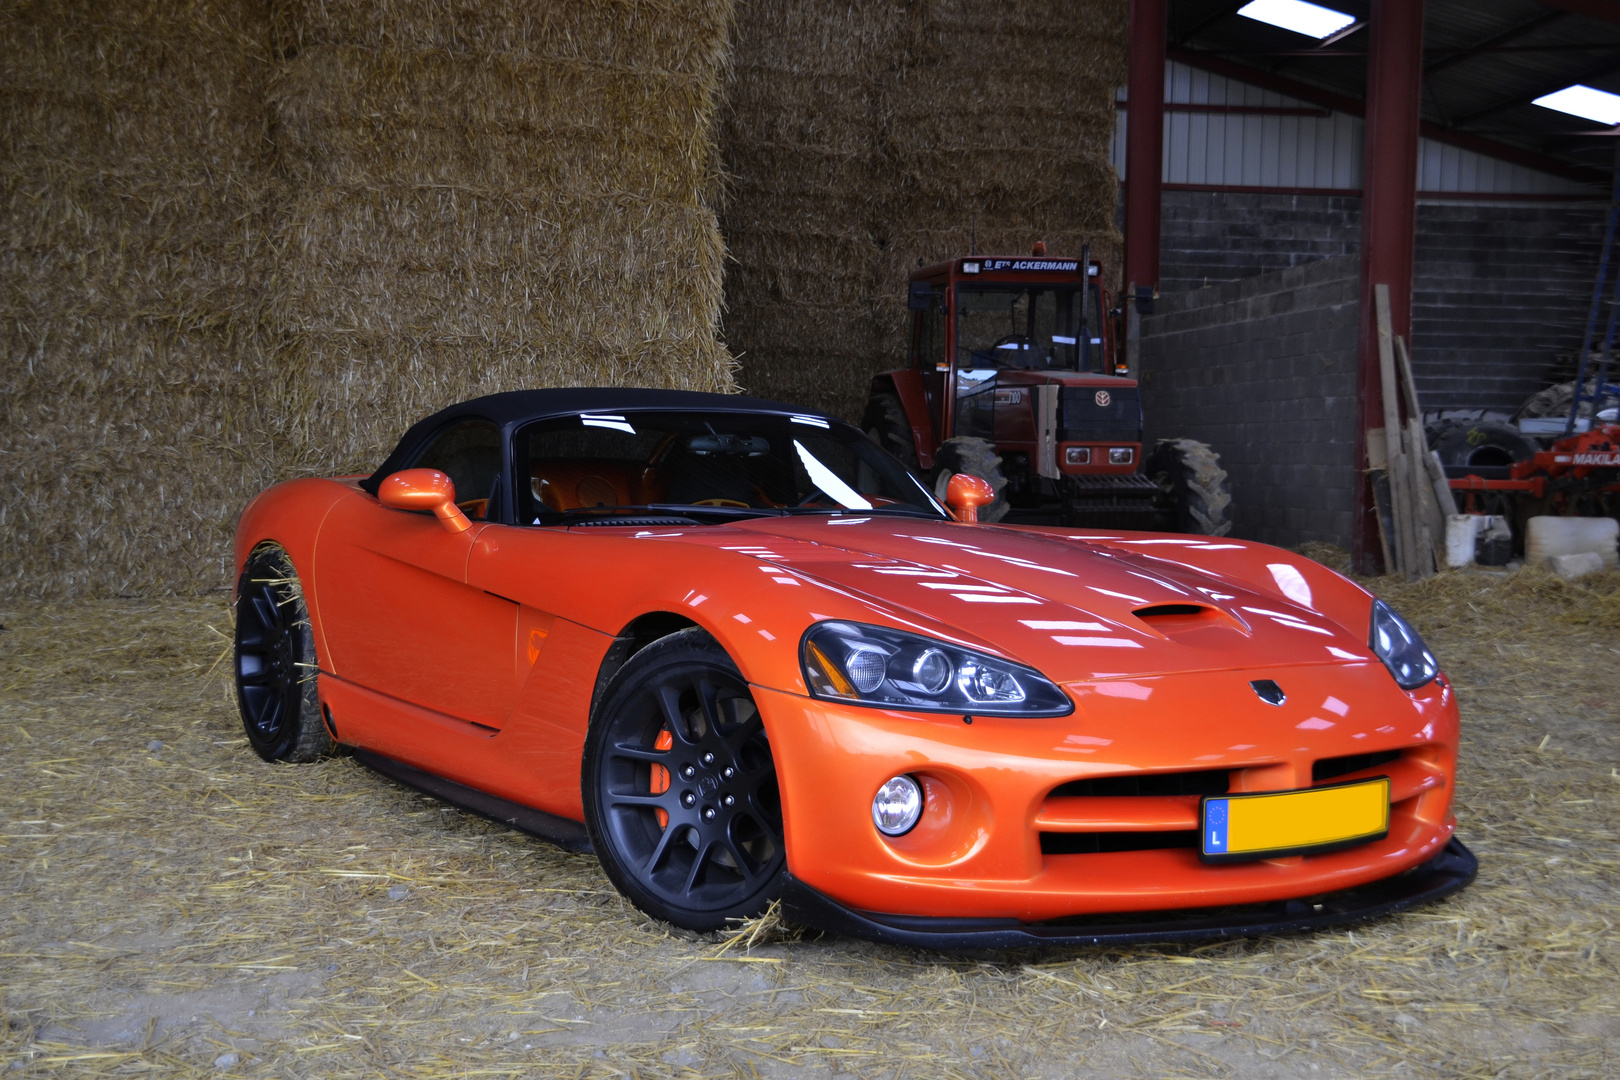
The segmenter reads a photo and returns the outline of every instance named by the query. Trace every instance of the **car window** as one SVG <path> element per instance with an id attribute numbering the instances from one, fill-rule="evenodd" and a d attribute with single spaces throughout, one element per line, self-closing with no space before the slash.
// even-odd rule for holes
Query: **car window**
<path id="1" fill-rule="evenodd" d="M 500 437 L 498 426 L 487 420 L 474 418 L 461 420 L 440 431 L 425 445 L 408 467 L 437 469 L 449 476 L 455 487 L 457 504 L 470 519 L 481 520 L 489 516 L 491 499 L 497 496 L 497 483 L 501 469 Z"/>
<path id="2" fill-rule="evenodd" d="M 519 476 L 519 521 L 544 525 L 599 517 L 676 513 L 701 520 L 792 513 L 882 512 L 944 516 L 937 502 L 907 469 L 851 426 L 822 418 L 765 414 L 662 411 L 585 414 L 536 423 L 518 434 L 515 459 L 527 465 L 527 476 Z"/>

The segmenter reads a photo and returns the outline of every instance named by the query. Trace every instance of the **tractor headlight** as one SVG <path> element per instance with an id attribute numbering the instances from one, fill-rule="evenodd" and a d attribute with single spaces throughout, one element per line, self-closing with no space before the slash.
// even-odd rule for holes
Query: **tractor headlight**
<path id="1" fill-rule="evenodd" d="M 1417 689 L 1435 678 L 1438 673 L 1438 663 L 1414 628 L 1382 601 L 1375 599 L 1372 608 L 1369 646 L 1390 671 L 1398 685 L 1405 690 Z"/>
<path id="2" fill-rule="evenodd" d="M 912 633 L 872 625 L 833 621 L 815 624 L 804 636 L 801 652 L 803 672 L 813 697 L 870 706 L 992 716 L 1058 716 L 1072 713 L 1073 703 L 1055 684 L 1030 667 Z"/>

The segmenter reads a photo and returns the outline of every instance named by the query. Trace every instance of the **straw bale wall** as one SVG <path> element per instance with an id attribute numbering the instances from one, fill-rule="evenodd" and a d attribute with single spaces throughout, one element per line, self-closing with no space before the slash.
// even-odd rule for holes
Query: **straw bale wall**
<path id="1" fill-rule="evenodd" d="M 198 591 L 228 582 L 228 536 L 241 505 L 268 482 L 297 474 L 368 471 L 413 418 L 469 395 L 524 386 L 596 383 L 733 389 L 731 357 L 717 341 L 723 250 L 711 205 L 719 182 L 712 127 L 732 0 L 603 0 L 555 5 L 439 0 L 337 4 L 275 0 L 12 2 L 0 4 L 0 401 L 0 548 L 0 596 Z"/>
<path id="2" fill-rule="evenodd" d="M 1113 225 L 1118 181 L 1108 161 L 1116 89 L 1124 80 L 1126 5 L 1122 0 L 1014 0 L 989 6 L 967 0 L 881 0 L 861 5 L 833 5 L 804 0 L 740 0 L 719 141 L 729 186 L 720 219 L 729 254 L 723 336 L 740 364 L 739 381 L 748 392 L 818 406 L 858 421 L 872 373 L 902 362 L 906 277 L 919 258 L 929 263 L 970 252 L 1024 253 L 1041 238 L 1053 254 L 1078 255 L 1084 243 L 1117 274 L 1120 239 Z"/>

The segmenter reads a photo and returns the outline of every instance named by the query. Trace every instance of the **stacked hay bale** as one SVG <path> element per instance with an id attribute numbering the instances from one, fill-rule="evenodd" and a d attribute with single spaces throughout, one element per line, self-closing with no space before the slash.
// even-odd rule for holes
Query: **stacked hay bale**
<path id="1" fill-rule="evenodd" d="M 245 371 L 259 366 L 267 270 L 262 194 L 266 176 L 261 99 L 270 71 L 264 5 L 237 0 L 204 0 L 188 5 L 39 0 L 8 4 L 0 20 L 0 223 L 0 469 L 0 593 L 134 592 L 160 585 L 219 583 L 222 539 L 249 486 L 265 476 L 262 424 Z"/>
<path id="2" fill-rule="evenodd" d="M 0 21 L 0 241 L 4 494 L 0 499 L 0 595 L 191 591 L 228 582 L 229 533 L 243 502 L 271 480 L 312 472 L 370 470 L 410 421 L 455 399 L 525 386 L 597 383 L 732 389 L 730 358 L 716 340 L 723 250 L 709 201 L 717 182 L 711 128 L 732 0 L 611 0 L 563 6 L 418 0 L 345 4 L 211 0 L 11 3 Z"/>
<path id="3" fill-rule="evenodd" d="M 313 469 L 368 470 L 399 434 L 405 420 L 473 394 L 537 385 L 638 385 L 730 390 L 730 359 L 716 341 L 723 253 L 708 195 L 717 179 L 710 123 L 731 13 L 729 0 L 536 5 L 514 2 L 445 4 L 436 0 L 330 5 L 289 3 L 277 22 L 275 44 L 283 58 L 271 94 L 271 132 L 286 200 L 277 229 L 279 291 L 276 306 L 286 348 L 279 362 L 298 392 L 277 411 L 308 424 Z"/>
<path id="4" fill-rule="evenodd" d="M 1126 6 L 1123 0 L 1018 0 L 987 6 L 966 0 L 890 0 L 851 7 L 798 0 L 754 0 L 739 7 L 730 84 L 719 137 L 730 186 L 720 222 L 734 263 L 728 275 L 723 336 L 742 366 L 738 379 L 748 392 L 816 406 L 859 420 L 871 373 L 902 362 L 906 275 L 918 264 L 977 251 L 1022 254 L 1042 238 L 1054 254 L 1078 255 L 1085 243 L 1117 274 L 1119 239 L 1113 223 L 1118 182 L 1108 162 L 1117 88 L 1124 79 Z"/>

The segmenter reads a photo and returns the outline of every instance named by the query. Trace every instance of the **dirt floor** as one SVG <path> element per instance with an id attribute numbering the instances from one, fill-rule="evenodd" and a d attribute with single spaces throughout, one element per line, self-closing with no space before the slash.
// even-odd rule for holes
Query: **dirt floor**
<path id="1" fill-rule="evenodd" d="M 1592 1077 L 1620 1075 L 1620 768 L 1620 574 L 1571 585 L 1542 575 L 1473 572 L 1419 584 L 1373 583 L 1420 626 L 1458 685 L 1464 711 L 1459 833 L 1482 858 L 1480 880 L 1453 900 L 1348 930 L 1201 947 L 950 956 L 801 934 L 768 920 L 748 928 L 755 941 L 685 937 L 645 918 L 617 896 L 590 856 L 571 855 L 395 785 L 343 756 L 313 766 L 269 767 L 249 753 L 224 681 L 229 615 L 223 601 L 150 600 L 11 607 L 0 612 L 0 985 L 6 1026 L 0 1036 L 3 1075 L 715 1077 Z"/>

